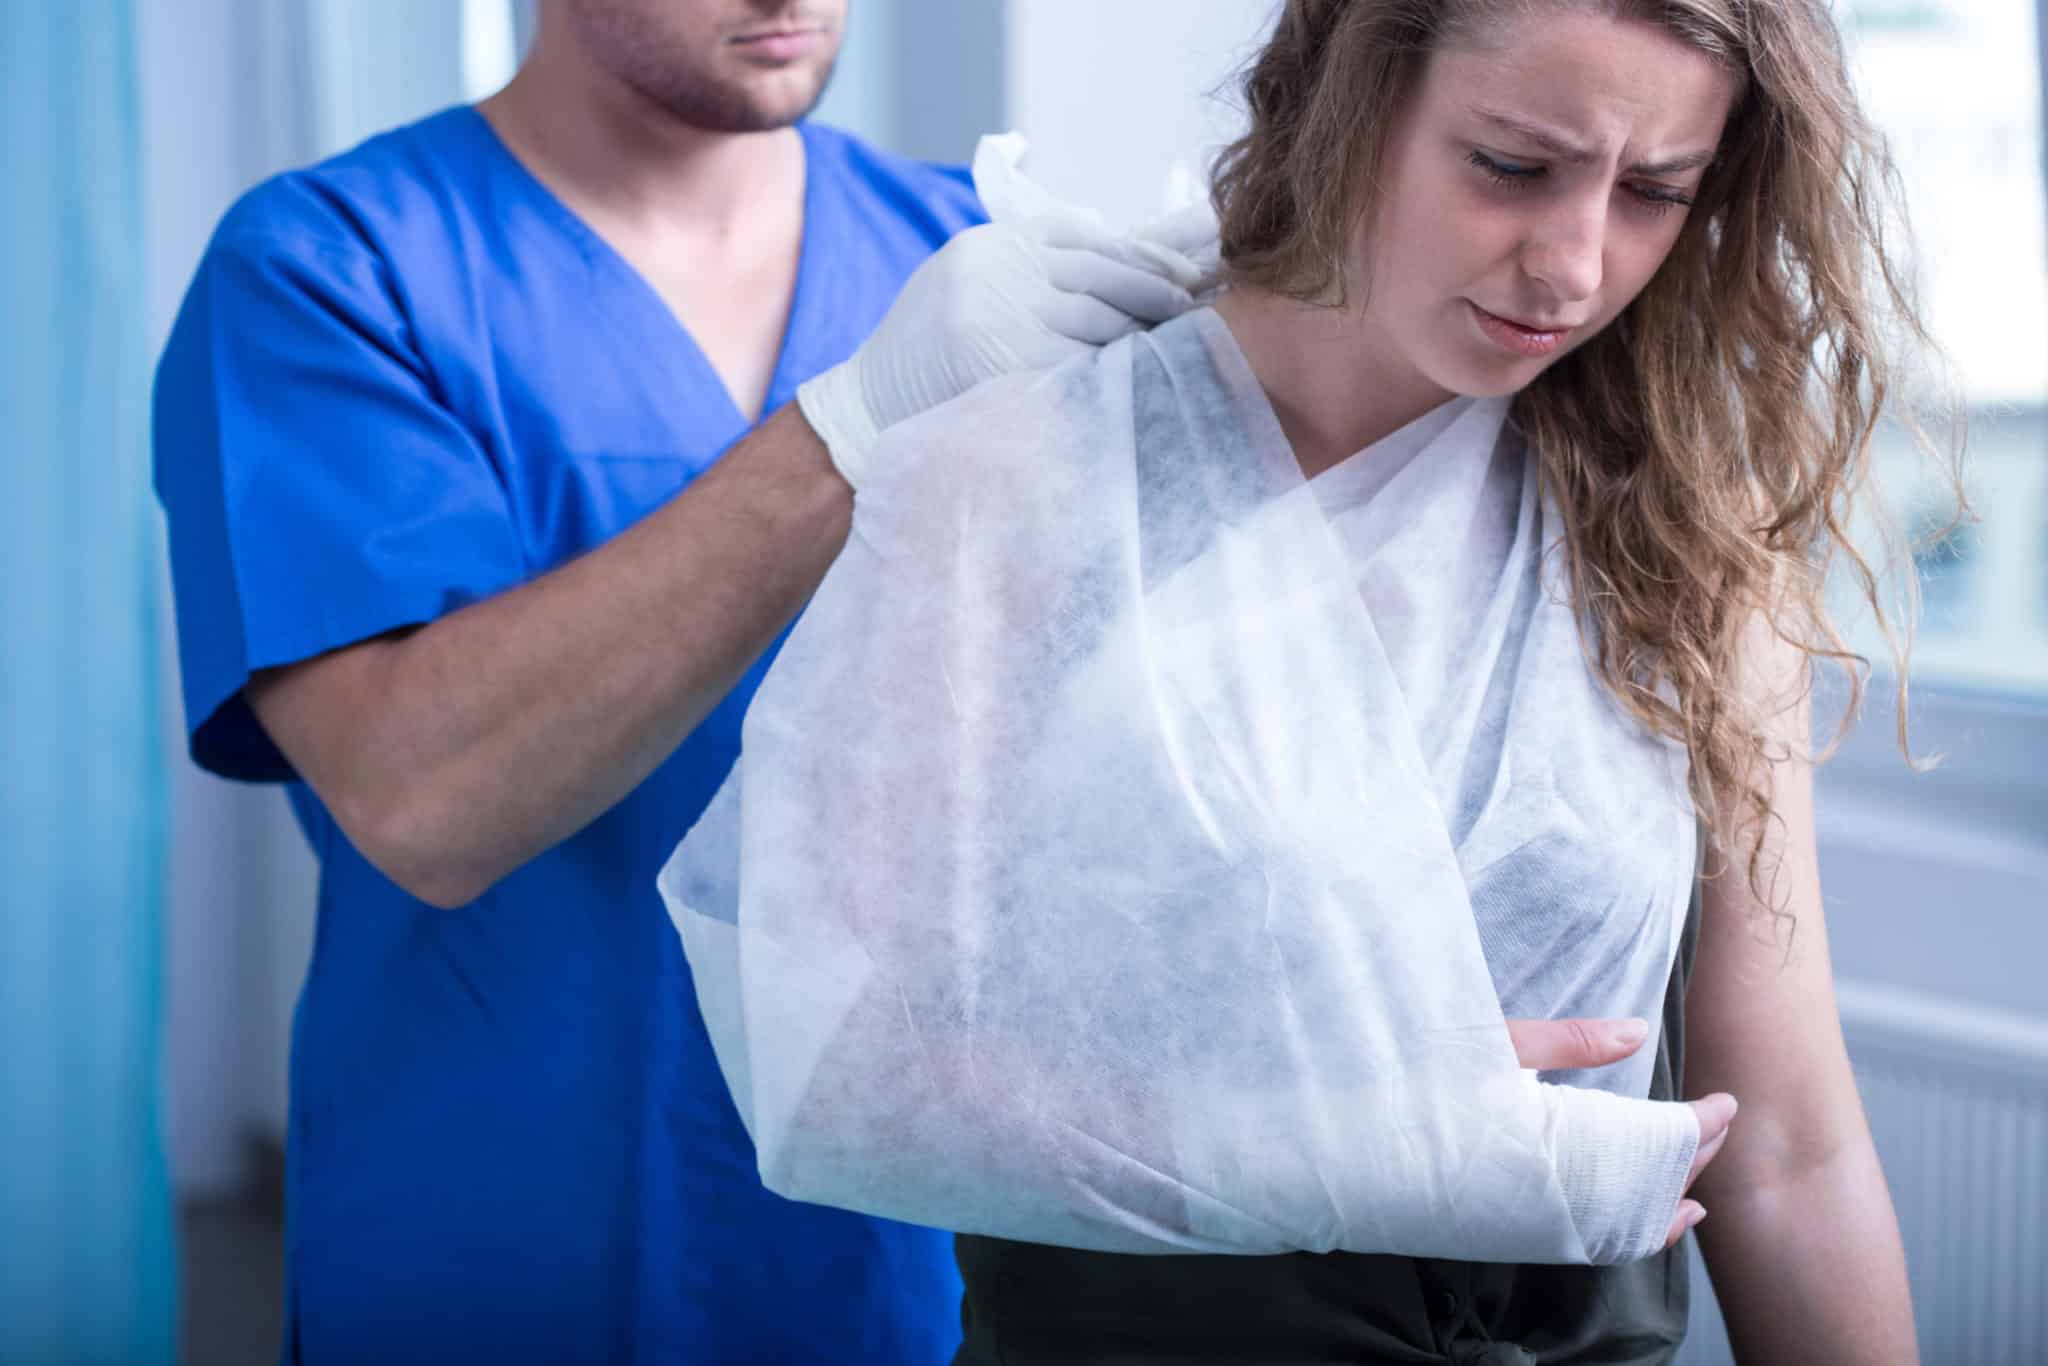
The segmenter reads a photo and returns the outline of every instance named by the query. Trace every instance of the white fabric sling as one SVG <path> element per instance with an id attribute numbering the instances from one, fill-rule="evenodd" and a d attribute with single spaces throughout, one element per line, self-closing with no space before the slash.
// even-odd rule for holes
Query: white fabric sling
<path id="1" fill-rule="evenodd" d="M 1637 733 L 1578 660 L 1574 611 L 1543 565 L 1545 509 L 1499 402 L 1457 401 L 1396 435 L 1400 461 L 1305 482 L 1228 328 L 1207 308 L 1051 373 L 1000 380 L 886 433 L 848 541 L 749 709 L 740 764 L 660 876 L 708 1031 L 770 1189 L 797 1198 L 955 1230 L 1115 1252 L 1342 1250 L 1496 1261 L 1604 1263 L 1659 1248 L 1698 1141 L 1690 1107 L 1542 1081 L 1517 1067 L 1500 1004 L 1508 993 L 1572 1004 L 1606 971 L 1639 983 L 1668 972 L 1694 861 L 1683 752 Z"/>
<path id="2" fill-rule="evenodd" d="M 1244 433 L 1246 370 L 1219 363 L 1215 315 L 1205 310 L 1050 374 L 996 382 L 889 433 L 891 477 L 861 494 L 849 540 L 749 710 L 740 765 L 663 873 L 661 887 L 686 949 L 709 1032 L 770 1187 L 788 1196 L 956 1230 L 1117 1252 L 1351 1250 L 1503 1261 L 1608 1262 L 1660 1247 L 1698 1137 L 1690 1108 L 1541 1083 L 1518 1068 L 1476 929 L 1457 845 L 1477 842 L 1504 855 L 1555 834 L 1541 804 L 1499 803 L 1455 842 L 1425 751 L 1429 676 L 1403 676 L 1379 629 L 1385 615 L 1405 641 L 1448 642 L 1523 700 L 1484 751 L 1495 776 L 1553 747 L 1549 724 L 1587 706 L 1588 675 L 1530 681 L 1500 667 L 1501 614 L 1475 611 L 1455 631 L 1419 630 L 1405 613 L 1486 601 L 1503 568 L 1501 546 L 1457 540 L 1475 522 L 1500 433 L 1500 405 L 1471 405 L 1401 472 L 1444 530 L 1429 594 L 1370 598 L 1289 453 Z M 1611 801 L 1678 812 L 1670 763 L 1561 775 L 1607 788 Z M 1134 365 L 1162 369 L 1166 401 L 1134 407 Z M 1571 630 L 1568 604 L 1536 593 L 1515 608 Z M 1504 568 L 1519 574 L 1539 548 L 1521 536 Z M 1682 880 L 1691 845 L 1672 839 Z"/>

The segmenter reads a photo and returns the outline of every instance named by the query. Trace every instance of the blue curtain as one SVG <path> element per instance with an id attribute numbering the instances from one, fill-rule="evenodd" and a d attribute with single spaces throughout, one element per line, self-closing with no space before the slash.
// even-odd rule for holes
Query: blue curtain
<path id="1" fill-rule="evenodd" d="M 158 533 L 146 466 L 147 355 L 134 0 L 0 0 L 0 178 L 7 207 L 0 214 L 0 1363 L 171 1363 L 177 1352 L 175 1228 L 159 1118 L 166 781 L 159 716 Z"/>

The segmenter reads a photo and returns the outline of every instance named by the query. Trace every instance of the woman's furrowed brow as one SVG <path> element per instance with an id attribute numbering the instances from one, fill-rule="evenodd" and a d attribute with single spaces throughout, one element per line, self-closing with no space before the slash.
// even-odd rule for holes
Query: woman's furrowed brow
<path id="1" fill-rule="evenodd" d="M 1561 160 L 1576 164 L 1597 161 L 1599 156 L 1592 148 L 1560 131 L 1545 128 L 1515 116 L 1490 108 L 1475 106 L 1470 111 L 1475 118 L 1508 134 L 1525 140 Z"/>
<path id="2" fill-rule="evenodd" d="M 1705 166 L 1713 160 L 1715 154 L 1713 150 L 1686 153 L 1651 162 L 1637 163 L 1629 168 L 1630 173 L 1655 177 L 1679 175 Z"/>
<path id="3" fill-rule="evenodd" d="M 1590 146 L 1561 131 L 1539 125 L 1496 109 L 1474 106 L 1469 112 L 1477 119 L 1505 133 L 1523 140 L 1568 164 L 1589 164 L 1600 160 L 1600 154 Z M 1714 150 L 1693 151 L 1631 165 L 1627 173 L 1655 177 L 1677 175 L 1705 166 L 1713 159 Z"/>

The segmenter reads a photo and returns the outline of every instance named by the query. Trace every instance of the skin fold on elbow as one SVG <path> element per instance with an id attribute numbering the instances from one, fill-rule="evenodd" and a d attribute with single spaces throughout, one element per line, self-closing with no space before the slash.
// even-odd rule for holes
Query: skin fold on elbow
<path id="1" fill-rule="evenodd" d="M 437 909 L 457 909 L 476 901 L 501 875 L 464 850 L 456 825 L 427 784 L 415 781 L 354 794 L 330 804 L 343 831 L 364 858 L 409 895 Z"/>
<path id="2" fill-rule="evenodd" d="M 282 668 L 258 672 L 247 688 L 247 700 L 263 729 L 327 808 L 352 846 L 373 866 L 408 894 L 436 908 L 451 909 L 471 904 L 510 869 L 487 865 L 488 851 L 477 847 L 476 820 L 434 765 L 422 762 L 419 747 L 390 718 L 424 712 L 418 701 L 402 694 L 399 651 L 408 631 Z"/>

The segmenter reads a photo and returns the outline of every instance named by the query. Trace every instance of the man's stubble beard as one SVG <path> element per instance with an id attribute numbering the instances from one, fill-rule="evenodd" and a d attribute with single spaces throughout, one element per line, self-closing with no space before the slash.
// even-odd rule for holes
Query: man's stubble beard
<path id="1" fill-rule="evenodd" d="M 656 88 L 639 87 L 640 93 L 682 123 L 711 132 L 737 134 L 764 132 L 790 126 L 807 117 L 822 100 L 837 66 L 837 52 L 823 70 L 809 96 L 798 107 L 768 106 L 752 91 L 739 83 L 710 78 L 671 80 Z"/>
<path id="2" fill-rule="evenodd" d="M 842 48 L 835 48 L 813 88 L 801 103 L 769 105 L 746 84 L 699 65 L 687 54 L 671 60 L 664 54 L 674 40 L 637 13 L 592 5 L 571 11 L 586 48 L 621 84 L 683 124 L 715 133 L 741 134 L 770 131 L 796 123 L 813 111 L 828 87 Z"/>

